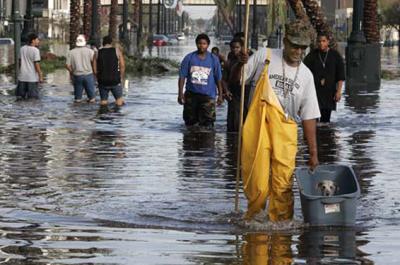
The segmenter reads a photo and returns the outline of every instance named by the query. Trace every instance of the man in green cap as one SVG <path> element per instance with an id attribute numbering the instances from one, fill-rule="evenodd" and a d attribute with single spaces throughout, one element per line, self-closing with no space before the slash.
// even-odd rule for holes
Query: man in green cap
<path id="1" fill-rule="evenodd" d="M 302 62 L 304 51 L 310 44 L 314 32 L 310 25 L 300 20 L 296 20 L 285 25 L 284 50 L 263 48 L 249 57 L 244 51 L 234 70 L 236 75 L 240 78 L 241 69 L 245 63 L 245 82 L 252 85 L 249 103 L 249 112 L 243 128 L 243 140 L 241 160 L 242 164 L 242 174 L 244 189 L 248 202 L 248 208 L 245 219 L 251 219 L 255 217 L 268 205 L 268 212 L 269 220 L 274 221 L 290 220 L 293 215 L 293 197 L 292 192 L 293 174 L 297 149 L 297 124 L 302 123 L 304 135 L 308 145 L 309 156 L 308 165 L 312 171 L 318 164 L 316 136 L 316 119 L 320 118 L 320 113 L 312 73 Z"/>

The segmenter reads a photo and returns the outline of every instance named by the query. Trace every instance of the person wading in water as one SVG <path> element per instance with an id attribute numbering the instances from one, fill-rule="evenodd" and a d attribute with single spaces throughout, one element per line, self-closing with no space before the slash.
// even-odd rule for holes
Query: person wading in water
<path id="1" fill-rule="evenodd" d="M 318 35 L 318 49 L 313 50 L 305 57 L 304 62 L 306 66 L 310 69 L 313 74 L 316 91 L 321 114 L 320 122 L 329 124 L 332 110 L 336 110 L 337 102 L 341 100 L 343 82 L 345 79 L 345 71 L 343 59 L 339 52 L 333 49 L 329 48 L 329 40 L 326 34 L 322 33 Z"/>
<path id="2" fill-rule="evenodd" d="M 286 25 L 283 50 L 262 48 L 250 57 L 246 53 L 242 53 L 240 60 L 234 70 L 236 74 L 231 75 L 240 78 L 240 70 L 246 62 L 246 83 L 253 83 L 250 99 L 250 107 L 243 128 L 243 140 L 241 158 L 243 186 L 248 202 L 248 207 L 245 218 L 249 220 L 258 218 L 268 203 L 268 216 L 270 221 L 274 222 L 291 220 L 293 216 L 293 207 L 294 203 L 292 190 L 295 161 L 297 150 L 297 123 L 302 123 L 304 135 L 308 144 L 309 158 L 308 164 L 311 170 L 315 169 L 318 164 L 316 133 L 316 120 L 320 115 L 312 73 L 301 61 L 304 51 L 310 44 L 313 33 L 311 25 L 300 20 L 296 20 Z"/>
<path id="3" fill-rule="evenodd" d="M 178 103 L 184 105 L 183 116 L 186 126 L 190 127 L 197 125 L 206 128 L 213 128 L 216 117 L 215 108 L 215 97 L 219 106 L 223 101 L 223 92 L 221 80 L 222 79 L 221 66 L 218 58 L 213 54 L 207 51 L 210 43 L 209 37 L 205 34 L 199 34 L 196 38 L 197 51 L 187 54 L 181 64 L 179 75 L 178 88 Z M 186 89 L 185 93 L 182 91 L 186 80 Z M 217 95 L 217 87 L 218 89 L 218 98 Z"/>

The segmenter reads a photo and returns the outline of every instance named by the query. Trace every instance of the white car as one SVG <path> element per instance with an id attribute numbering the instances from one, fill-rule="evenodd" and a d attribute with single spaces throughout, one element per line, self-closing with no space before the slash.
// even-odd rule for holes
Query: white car
<path id="1" fill-rule="evenodd" d="M 0 38 L 0 45 L 14 45 L 14 43 L 13 39 L 9 38 Z"/>
<path id="2" fill-rule="evenodd" d="M 177 37 L 178 41 L 185 40 L 186 38 L 184 34 L 182 33 L 178 33 L 176 37 Z"/>

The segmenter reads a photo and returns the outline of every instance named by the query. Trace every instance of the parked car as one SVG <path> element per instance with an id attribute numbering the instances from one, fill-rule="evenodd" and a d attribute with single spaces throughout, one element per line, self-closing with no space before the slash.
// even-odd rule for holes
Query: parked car
<path id="1" fill-rule="evenodd" d="M 13 39 L 9 38 L 0 38 L 0 45 L 14 45 L 14 43 Z"/>
<path id="2" fill-rule="evenodd" d="M 225 44 L 225 45 L 229 45 L 231 41 L 234 38 L 230 35 L 222 35 L 220 36 L 219 37 L 219 42 Z"/>
<path id="3" fill-rule="evenodd" d="M 153 35 L 153 37 L 152 42 L 154 46 L 164 46 L 168 45 L 168 42 L 169 40 L 167 36 L 160 34 L 157 34 Z"/>
<path id="4" fill-rule="evenodd" d="M 174 45 L 178 44 L 178 42 L 177 35 L 175 34 L 169 34 L 167 35 L 168 39 L 168 45 Z"/>
<path id="5" fill-rule="evenodd" d="M 178 41 L 181 41 L 186 39 L 185 35 L 182 33 L 178 33 L 176 37 L 177 37 Z"/>

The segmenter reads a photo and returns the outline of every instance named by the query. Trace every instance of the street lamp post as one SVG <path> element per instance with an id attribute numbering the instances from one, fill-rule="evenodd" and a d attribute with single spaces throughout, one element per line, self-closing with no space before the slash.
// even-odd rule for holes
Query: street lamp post
<path id="1" fill-rule="evenodd" d="M 353 5 L 353 14 L 352 31 L 348 40 L 348 44 L 346 48 L 346 86 L 353 90 L 360 86 L 364 89 L 375 88 L 380 86 L 380 73 L 381 69 L 380 58 L 380 48 L 379 43 L 367 43 L 362 30 L 363 12 L 364 0 L 354 0 Z"/>
<path id="2" fill-rule="evenodd" d="M 15 75 L 15 83 L 19 82 L 18 81 L 19 70 L 19 60 L 21 44 L 21 25 L 23 20 L 20 14 L 20 9 L 19 0 L 13 0 L 12 5 L 13 16 L 14 28 L 14 55 Z"/>
<path id="3" fill-rule="evenodd" d="M 22 38 L 23 42 L 26 42 L 27 40 L 27 35 L 34 30 L 33 24 L 32 7 L 32 0 L 27 0 L 26 5 L 26 12 L 25 12 L 23 25 Z"/>

